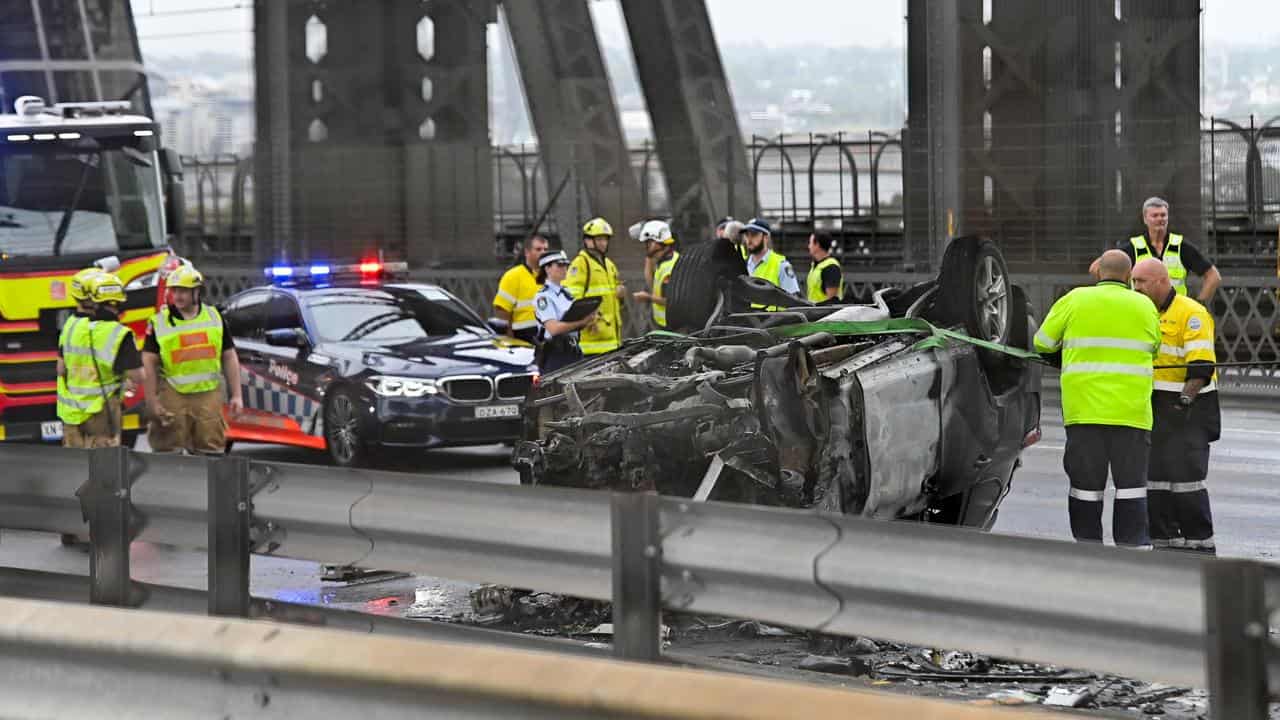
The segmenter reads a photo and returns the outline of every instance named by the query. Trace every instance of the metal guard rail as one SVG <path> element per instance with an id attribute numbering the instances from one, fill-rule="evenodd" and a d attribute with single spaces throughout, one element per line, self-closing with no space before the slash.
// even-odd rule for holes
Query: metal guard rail
<path id="1" fill-rule="evenodd" d="M 616 652 L 632 658 L 656 659 L 660 609 L 721 614 L 833 634 L 858 635 L 974 651 L 1017 660 L 1052 663 L 1212 689 L 1217 717 L 1254 718 L 1280 680 L 1280 663 L 1268 635 L 1271 613 L 1280 603 L 1280 572 L 1261 563 L 1125 550 L 924 525 L 643 495 L 485 484 L 421 475 L 258 462 L 235 456 L 215 459 L 138 453 L 119 448 L 89 451 L 21 445 L 0 445 L 0 527 L 83 534 L 90 517 L 92 596 L 96 602 L 137 606 L 146 600 L 128 580 L 127 538 L 210 550 L 210 611 L 248 616 L 248 551 L 329 563 L 352 564 L 545 590 L 614 602 Z"/>

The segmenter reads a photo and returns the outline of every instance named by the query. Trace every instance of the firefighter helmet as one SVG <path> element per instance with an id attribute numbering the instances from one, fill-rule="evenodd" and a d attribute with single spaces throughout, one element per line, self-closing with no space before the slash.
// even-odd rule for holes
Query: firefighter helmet
<path id="1" fill-rule="evenodd" d="M 72 278 L 69 284 L 68 293 L 71 298 L 78 302 L 86 301 L 91 299 L 91 282 L 94 277 L 103 273 L 104 271 L 97 267 L 90 267 L 77 272 Z"/>
<path id="2" fill-rule="evenodd" d="M 610 224 L 604 219 L 600 217 L 595 217 L 583 225 L 583 234 L 585 237 L 612 236 L 613 230 Z"/>
<path id="3" fill-rule="evenodd" d="M 168 275 L 166 282 L 167 288 L 179 288 L 196 289 L 202 287 L 204 282 L 203 275 L 193 267 L 189 265 L 181 265 Z"/>
<path id="4" fill-rule="evenodd" d="M 126 299 L 123 283 L 117 275 L 105 272 L 101 272 L 91 277 L 88 284 L 89 288 L 90 299 L 96 303 L 114 302 L 123 303 Z"/>
<path id="5" fill-rule="evenodd" d="M 664 245 L 669 245 L 674 243 L 675 241 L 668 223 L 661 220 L 650 220 L 643 225 L 639 233 L 639 240 L 643 242 L 655 242 Z"/>

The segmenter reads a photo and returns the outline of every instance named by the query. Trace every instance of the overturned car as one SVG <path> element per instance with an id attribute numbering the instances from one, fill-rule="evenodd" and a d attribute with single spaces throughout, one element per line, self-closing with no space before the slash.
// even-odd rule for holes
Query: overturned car
<path id="1" fill-rule="evenodd" d="M 681 257 L 671 283 L 669 318 L 676 332 L 650 333 L 607 355 L 591 358 L 546 376 L 525 402 L 524 437 L 512 455 L 522 483 L 625 490 L 655 490 L 665 495 L 815 509 L 880 518 L 911 518 L 989 529 L 1019 465 L 1021 450 L 1039 438 L 1040 367 L 1030 349 L 1037 322 L 1024 292 L 1010 283 L 1008 269 L 996 245 L 980 238 L 958 238 L 948 247 L 938 278 L 909 288 L 878 290 L 868 304 L 814 306 L 746 275 L 740 251 L 727 242 L 699 244 Z"/>

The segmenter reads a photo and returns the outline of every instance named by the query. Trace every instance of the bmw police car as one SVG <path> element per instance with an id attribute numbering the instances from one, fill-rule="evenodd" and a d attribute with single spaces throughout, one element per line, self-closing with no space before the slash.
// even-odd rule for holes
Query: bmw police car
<path id="1" fill-rule="evenodd" d="M 520 431 L 520 403 L 538 378 L 530 345 L 497 335 L 463 302 L 438 286 L 395 281 L 406 264 L 368 261 L 355 265 L 274 266 L 266 270 L 272 284 L 243 291 L 229 299 L 221 308 L 241 362 L 244 413 L 229 418 L 228 440 L 287 444 L 325 450 L 336 465 L 360 466 L 380 448 L 418 449 L 515 441 Z"/>

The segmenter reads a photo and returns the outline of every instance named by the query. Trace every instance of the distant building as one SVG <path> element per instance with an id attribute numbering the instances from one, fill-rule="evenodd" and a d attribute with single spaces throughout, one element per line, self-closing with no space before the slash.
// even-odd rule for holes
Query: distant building
<path id="1" fill-rule="evenodd" d="M 153 102 L 155 117 L 161 127 L 165 145 L 174 149 L 182 155 L 205 157 L 230 154 L 246 155 L 251 152 L 254 136 L 254 117 L 252 94 L 241 89 L 198 78 L 180 78 L 164 83 L 164 94 L 156 93 Z M 162 85 L 156 82 L 157 89 Z"/>

